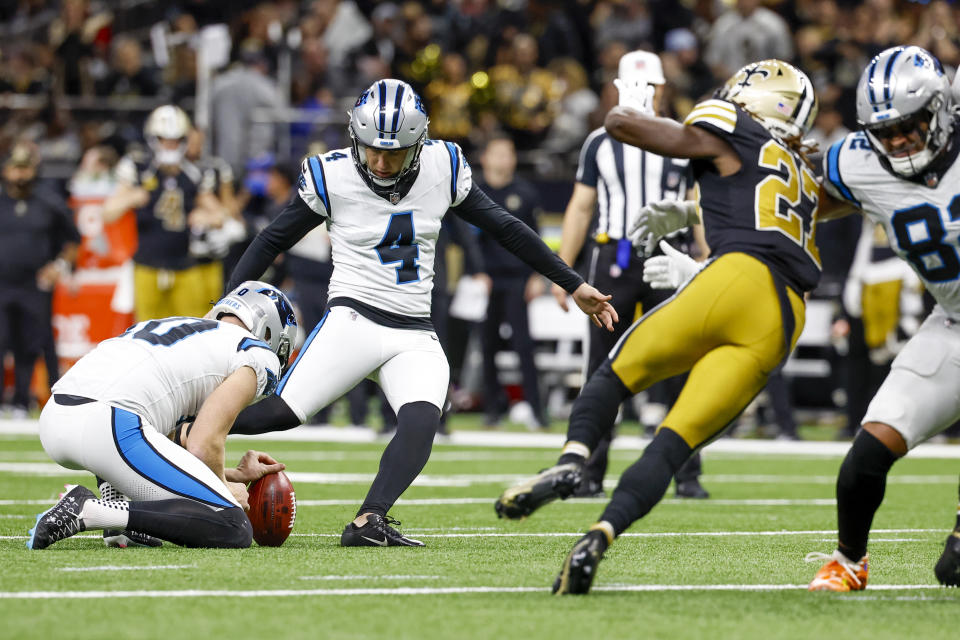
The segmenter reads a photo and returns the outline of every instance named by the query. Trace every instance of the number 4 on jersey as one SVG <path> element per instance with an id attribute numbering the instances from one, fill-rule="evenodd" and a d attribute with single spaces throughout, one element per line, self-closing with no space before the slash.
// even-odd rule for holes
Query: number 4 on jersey
<path id="1" fill-rule="evenodd" d="M 414 243 L 415 235 L 412 211 L 393 213 L 385 233 L 376 250 L 382 264 L 401 263 L 396 266 L 397 284 L 406 284 L 420 281 L 418 260 L 419 254 L 419 246 Z"/>

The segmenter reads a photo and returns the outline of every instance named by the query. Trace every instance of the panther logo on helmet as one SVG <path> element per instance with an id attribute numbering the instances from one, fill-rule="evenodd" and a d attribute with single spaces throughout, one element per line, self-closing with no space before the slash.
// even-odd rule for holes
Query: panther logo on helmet
<path id="1" fill-rule="evenodd" d="M 231 314 L 239 318 L 253 335 L 267 344 L 277 355 L 280 361 L 281 367 L 285 367 L 293 348 L 297 337 L 298 325 L 292 306 L 284 294 L 278 289 L 266 283 L 257 281 L 246 281 L 227 294 L 206 314 L 206 318 L 219 319 L 222 315 Z"/>
<path id="2" fill-rule="evenodd" d="M 788 63 L 773 58 L 749 64 L 737 71 L 718 92 L 716 97 L 738 104 L 775 136 L 785 139 L 800 139 L 810 130 L 817 115 L 818 101 L 811 82 L 804 72 Z"/>

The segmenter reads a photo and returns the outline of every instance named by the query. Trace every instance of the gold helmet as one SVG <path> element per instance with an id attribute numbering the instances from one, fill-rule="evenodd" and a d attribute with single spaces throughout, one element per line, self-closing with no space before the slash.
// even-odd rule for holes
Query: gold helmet
<path id="1" fill-rule="evenodd" d="M 805 73 L 792 65 L 777 59 L 770 59 L 748 64 L 735 73 L 716 94 L 718 98 L 737 103 L 773 134 L 782 138 L 801 138 L 810 130 L 818 110 L 818 101 L 811 82 Z"/>

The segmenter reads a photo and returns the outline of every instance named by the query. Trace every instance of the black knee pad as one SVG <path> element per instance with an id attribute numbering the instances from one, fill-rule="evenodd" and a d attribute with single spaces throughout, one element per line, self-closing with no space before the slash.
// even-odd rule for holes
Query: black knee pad
<path id="1" fill-rule="evenodd" d="M 850 450 L 842 463 L 839 481 L 846 474 L 859 474 L 871 476 L 885 476 L 896 461 L 898 457 L 877 438 L 862 428 L 857 435 Z"/>
<path id="2" fill-rule="evenodd" d="M 223 533 L 216 546 L 223 548 L 247 548 L 251 546 L 253 540 L 251 524 L 243 509 L 237 507 L 226 509 L 218 513 L 227 525 Z"/>
<path id="3" fill-rule="evenodd" d="M 428 432 L 431 440 L 436 433 L 440 424 L 440 409 L 431 403 L 424 401 L 417 401 L 402 405 L 397 414 L 398 429 L 414 429 L 418 431 Z"/>

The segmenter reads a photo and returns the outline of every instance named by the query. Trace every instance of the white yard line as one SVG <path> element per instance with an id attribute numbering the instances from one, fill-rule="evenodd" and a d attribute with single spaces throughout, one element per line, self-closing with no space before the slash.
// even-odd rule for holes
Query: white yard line
<path id="1" fill-rule="evenodd" d="M 509 485 L 528 478 L 530 474 L 428 474 L 420 474 L 414 481 L 412 485 L 426 487 L 461 488 L 486 484 Z M 707 474 L 702 475 L 702 482 L 706 484 L 729 484 L 733 483 L 754 484 L 825 484 L 832 485 L 836 483 L 836 475 L 785 475 L 763 474 Z M 369 485 L 376 476 L 372 473 L 333 473 L 288 471 L 287 475 L 294 484 L 346 485 L 351 484 Z M 87 472 L 67 469 L 54 463 L 14 462 L 0 463 L 0 473 L 11 473 L 21 475 L 67 476 L 82 474 Z M 955 484 L 958 480 L 956 475 L 903 475 L 891 474 L 887 480 L 887 484 Z M 605 486 L 615 487 L 617 476 L 609 476 L 605 480 Z"/>
<path id="2" fill-rule="evenodd" d="M 673 505 L 688 505 L 693 507 L 728 506 L 750 507 L 785 506 L 832 506 L 836 504 L 835 499 L 829 498 L 797 499 L 719 499 L 697 500 L 666 498 L 660 504 Z M 423 506 L 492 505 L 496 498 L 493 496 L 480 498 L 447 498 L 401 499 L 395 504 L 406 507 Z M 315 507 L 357 506 L 358 499 L 303 499 L 296 502 L 299 508 Z M 0 506 L 10 506 L 51 505 L 57 501 L 53 498 L 36 500 L 0 500 Z M 554 504 L 561 505 L 594 504 L 607 504 L 609 498 L 572 498 Z M 26 516 L 0 516 L 1 517 L 17 518 Z"/>
<path id="3" fill-rule="evenodd" d="M 471 587 L 410 587 L 388 588 L 320 589 L 234 590 L 148 590 L 126 591 L 14 591 L 0 592 L 0 599 L 58 599 L 127 598 L 238 597 L 242 598 L 263 597 L 287 597 L 389 595 L 427 596 L 457 594 L 550 593 L 549 587 L 508 587 L 475 586 Z M 703 585 L 601 585 L 594 586 L 593 591 L 610 592 L 736 591 L 777 591 L 806 590 L 808 585 L 770 584 L 739 585 L 735 584 Z M 870 585 L 870 591 L 942 590 L 942 586 L 929 584 L 912 584 L 908 585 Z"/>
<path id="4" fill-rule="evenodd" d="M 306 576 L 299 576 L 300 580 L 332 581 L 351 580 L 436 580 L 442 579 L 442 576 L 428 575 L 308 575 Z"/>
<path id="5" fill-rule="evenodd" d="M 118 565 L 105 565 L 101 566 L 79 567 L 62 567 L 58 568 L 59 571 L 68 572 L 98 572 L 121 571 L 143 571 L 166 570 L 175 570 L 195 568 L 198 565 L 159 565 L 137 566 L 132 565 L 128 566 Z"/>
<path id="6" fill-rule="evenodd" d="M 836 530 L 779 530 L 775 531 L 701 531 L 679 532 L 637 532 L 620 534 L 619 538 L 658 538 L 681 537 L 748 537 L 753 536 L 762 537 L 777 536 L 836 536 Z M 493 532 L 486 531 L 474 533 L 458 532 L 453 533 L 417 534 L 423 538 L 540 538 L 563 537 L 579 537 L 583 535 L 583 531 L 557 532 Z M 919 533 L 928 534 L 945 535 L 950 531 L 946 528 L 926 529 L 909 528 L 905 529 L 873 529 L 871 534 L 914 534 Z M 340 533 L 292 533 L 290 537 L 325 538 L 340 538 Z M 102 539 L 102 536 L 93 534 L 72 535 L 72 539 Z M 10 536 L 0 536 L 0 540 L 25 540 L 29 537 L 25 535 Z"/>
<path id="7" fill-rule="evenodd" d="M 755 454 L 770 454 L 830 456 L 844 456 L 850 447 L 850 442 L 757 440 L 734 438 L 722 438 L 709 445 L 704 451 Z M 461 446 L 497 448 L 545 448 L 560 449 L 565 441 L 565 435 L 557 433 L 535 433 L 492 431 L 455 431 L 449 436 L 439 438 L 438 443 Z M 354 427 L 323 427 L 301 426 L 290 430 L 253 436 L 232 435 L 233 440 L 346 443 L 386 442 L 370 429 Z M 912 458 L 960 458 L 960 445 L 924 443 L 910 452 Z M 35 420 L 0 420 L 0 435 L 37 435 L 39 423 Z M 647 438 L 622 434 L 614 440 L 613 450 L 641 450 L 651 441 Z"/>

